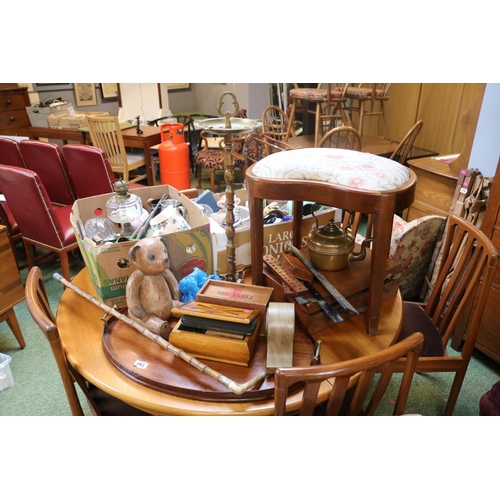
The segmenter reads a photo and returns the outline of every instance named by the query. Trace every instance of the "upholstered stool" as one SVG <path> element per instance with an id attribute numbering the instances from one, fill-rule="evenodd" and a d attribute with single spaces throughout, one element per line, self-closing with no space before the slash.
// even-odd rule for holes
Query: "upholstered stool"
<path id="1" fill-rule="evenodd" d="M 262 159 L 247 170 L 246 175 L 252 233 L 252 282 L 260 286 L 263 282 L 263 199 L 287 199 L 293 201 L 293 246 L 301 248 L 301 217 L 294 216 L 302 213 L 303 202 L 309 200 L 325 205 L 373 215 L 373 235 L 367 320 L 367 330 L 370 335 L 377 334 L 386 262 L 389 252 L 394 213 L 401 211 L 412 204 L 416 186 L 416 176 L 412 171 L 397 162 L 371 154 L 348 150 L 324 148 L 310 148 L 285 151 L 273 154 Z"/>

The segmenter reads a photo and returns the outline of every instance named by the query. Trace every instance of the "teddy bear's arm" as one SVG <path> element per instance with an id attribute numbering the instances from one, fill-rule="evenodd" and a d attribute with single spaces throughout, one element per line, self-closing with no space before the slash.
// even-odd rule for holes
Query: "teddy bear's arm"
<path id="1" fill-rule="evenodd" d="M 179 284 L 177 280 L 173 274 L 170 270 L 171 269 L 167 269 L 163 272 L 163 276 L 170 290 L 172 297 L 173 300 L 180 300 L 181 298 L 181 294 L 179 288 Z"/>
<path id="2" fill-rule="evenodd" d="M 144 275 L 136 271 L 130 276 L 127 283 L 126 294 L 127 306 L 129 310 L 134 316 L 138 318 L 142 318 L 146 317 L 147 313 L 142 305 L 140 295 L 140 290 L 142 283 L 144 279 Z"/>

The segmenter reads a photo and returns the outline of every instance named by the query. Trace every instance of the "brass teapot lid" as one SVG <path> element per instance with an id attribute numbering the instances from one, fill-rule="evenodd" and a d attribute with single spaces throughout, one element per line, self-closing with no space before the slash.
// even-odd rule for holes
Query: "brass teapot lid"
<path id="1" fill-rule="evenodd" d="M 353 250 L 355 242 L 351 236 L 344 233 L 335 223 L 332 218 L 325 226 L 311 230 L 308 236 L 308 248 L 318 253 L 332 255 L 349 253 Z"/>

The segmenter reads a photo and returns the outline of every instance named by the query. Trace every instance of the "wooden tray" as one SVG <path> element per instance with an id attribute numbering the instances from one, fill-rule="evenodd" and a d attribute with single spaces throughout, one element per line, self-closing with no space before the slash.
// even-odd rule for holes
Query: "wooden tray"
<path id="1" fill-rule="evenodd" d="M 249 401 L 273 398 L 275 379 L 271 376 L 265 379 L 257 386 L 239 396 L 209 376 L 204 374 L 186 362 L 165 350 L 122 321 L 111 317 L 105 327 L 103 337 L 103 349 L 110 362 L 121 372 L 128 377 L 148 387 L 176 396 L 208 401 Z M 266 371 L 266 338 L 259 336 L 248 367 L 232 365 L 214 361 L 203 360 L 202 362 L 238 383 L 243 383 Z M 308 366 L 314 354 L 314 346 L 299 326 L 295 332 L 293 366 Z"/>

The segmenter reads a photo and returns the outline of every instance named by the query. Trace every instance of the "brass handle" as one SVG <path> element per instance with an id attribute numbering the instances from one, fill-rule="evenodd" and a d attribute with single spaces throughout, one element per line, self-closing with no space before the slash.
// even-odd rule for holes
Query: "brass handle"
<path id="1" fill-rule="evenodd" d="M 15 119 L 15 117 L 14 116 L 10 116 L 9 119 L 12 123 Z"/>
<path id="2" fill-rule="evenodd" d="M 220 115 L 225 117 L 225 128 L 230 130 L 231 126 L 230 117 L 235 115 L 239 109 L 239 104 L 235 95 L 231 92 L 228 91 L 221 94 L 217 107 L 217 110 Z M 222 107 L 224 103 L 223 99 L 225 95 L 230 95 L 233 99 L 234 113 L 227 112 L 222 114 Z"/>
<path id="3" fill-rule="evenodd" d="M 12 102 L 8 99 L 6 99 L 5 102 L 6 105 L 10 105 L 11 103 Z"/>

